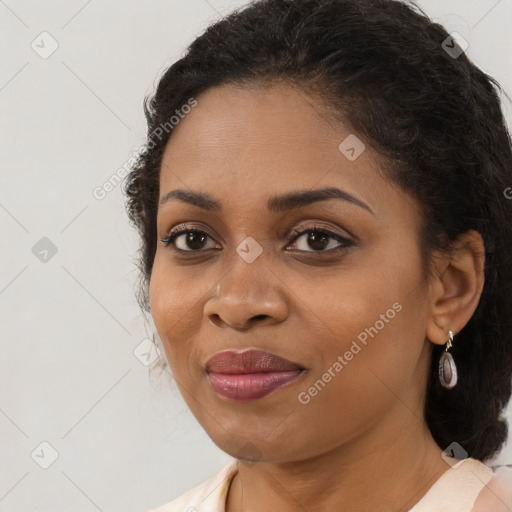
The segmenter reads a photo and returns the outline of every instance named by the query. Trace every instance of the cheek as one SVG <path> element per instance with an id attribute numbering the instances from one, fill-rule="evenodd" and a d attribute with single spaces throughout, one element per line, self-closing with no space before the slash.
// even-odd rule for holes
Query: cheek
<path id="1" fill-rule="evenodd" d="M 407 340 L 404 336 L 404 326 L 408 308 L 395 300 L 395 308 L 384 297 L 380 303 L 373 297 L 371 306 L 367 303 L 358 309 L 353 303 L 349 314 L 343 313 L 344 303 L 338 309 L 340 313 L 336 323 L 330 323 L 330 334 L 317 337 L 317 353 L 321 355 L 321 361 L 298 391 L 302 393 L 298 399 L 297 411 L 301 416 L 301 423 L 308 426 L 306 437 L 316 430 L 321 430 L 326 437 L 319 443 L 325 443 L 326 447 L 340 436 L 348 439 L 392 408 L 401 392 L 409 387 L 420 347 L 411 340 L 407 348 Z M 381 311 L 388 323 L 379 317 Z"/>
<path id="2" fill-rule="evenodd" d="M 190 337 L 197 322 L 193 315 L 194 311 L 193 305 L 198 299 L 195 287 L 186 282 L 181 273 L 167 263 L 165 257 L 156 255 L 149 286 L 149 299 L 152 316 L 159 335 L 168 357 L 170 365 L 179 355 L 179 347 L 187 346 L 183 339 Z"/>
<path id="3" fill-rule="evenodd" d="M 201 278 L 179 268 L 171 263 L 165 252 L 161 250 L 156 253 L 149 289 L 149 296 L 151 309 L 156 325 L 160 324 L 168 328 L 172 326 L 178 333 L 186 325 L 197 302 L 201 296 Z"/>
<path id="4" fill-rule="evenodd" d="M 315 354 L 318 358 L 315 373 L 309 381 L 315 383 L 329 369 L 337 376 L 328 385 L 331 389 L 349 387 L 347 395 L 337 394 L 335 399 L 350 402 L 350 397 L 359 397 L 362 393 L 372 397 L 385 386 L 379 381 L 379 377 L 394 389 L 401 387 L 413 371 L 422 348 L 423 331 L 426 320 L 426 297 L 424 288 L 418 285 L 419 273 L 419 263 L 412 257 L 407 261 L 381 251 L 378 258 L 372 258 L 363 265 L 347 266 L 337 275 L 331 275 L 327 280 L 310 278 L 306 289 L 301 291 L 301 301 L 312 314 L 309 331 L 314 333 Z M 344 361 L 334 367 L 339 355 Z M 330 283 L 327 290 L 325 282 Z"/>
<path id="5" fill-rule="evenodd" d="M 198 346 L 195 340 L 199 339 L 199 333 L 202 323 L 203 308 L 202 303 L 214 287 L 215 282 L 204 278 L 204 270 L 187 267 L 181 267 L 171 263 L 169 256 L 163 251 L 159 251 L 156 255 L 149 285 L 149 300 L 153 319 L 167 357 L 168 362 L 173 374 L 181 380 L 188 380 L 197 374 Z"/>
<path id="6" fill-rule="evenodd" d="M 373 335 L 381 335 L 392 323 L 396 324 L 407 287 L 403 282 L 409 278 L 404 271 L 400 280 L 391 274 L 383 275 L 375 262 L 371 265 L 348 265 L 329 274 L 310 275 L 301 283 L 297 282 L 293 290 L 295 295 L 301 299 L 296 302 L 303 307 L 305 317 L 310 324 L 309 332 L 315 332 L 315 342 L 322 346 L 320 352 L 336 352 L 341 354 L 350 349 L 353 339 L 358 339 L 363 343 Z"/>

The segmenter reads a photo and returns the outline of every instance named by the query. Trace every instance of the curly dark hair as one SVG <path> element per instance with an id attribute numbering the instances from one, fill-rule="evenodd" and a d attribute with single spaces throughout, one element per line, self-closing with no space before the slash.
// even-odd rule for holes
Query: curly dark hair
<path id="1" fill-rule="evenodd" d="M 499 83 L 473 64 L 443 26 L 432 21 L 415 3 L 397 0 L 264 0 L 251 3 L 213 24 L 191 43 L 183 57 L 166 69 L 153 96 L 143 101 L 148 129 L 146 144 L 124 185 L 130 222 L 138 229 L 141 238 L 137 298 L 142 309 L 149 313 L 149 285 L 157 242 L 156 222 L 161 160 L 172 129 L 161 135 L 158 129 L 190 99 L 219 84 L 270 85 L 277 79 L 319 97 L 383 158 L 386 177 L 416 198 L 423 211 L 423 224 L 420 235 L 424 278 L 431 276 L 433 250 L 450 251 L 457 236 L 473 228 L 481 234 L 485 245 L 485 283 L 478 307 L 458 336 L 451 350 L 459 371 L 459 385 L 447 390 L 439 384 L 437 365 L 443 346 L 434 345 L 425 403 L 425 420 L 435 440 L 443 450 L 455 440 L 473 457 L 482 461 L 495 457 L 508 437 L 507 422 L 500 416 L 512 393 L 512 202 L 507 193 L 512 185 L 512 143 L 501 108 L 499 94 L 504 92 Z"/>

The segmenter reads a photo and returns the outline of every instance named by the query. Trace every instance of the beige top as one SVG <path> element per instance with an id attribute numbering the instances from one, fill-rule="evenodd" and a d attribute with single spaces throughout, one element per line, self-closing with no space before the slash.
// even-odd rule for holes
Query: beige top
<path id="1" fill-rule="evenodd" d="M 434 483 L 423 497 L 408 512 L 512 512 L 512 467 L 500 466 L 492 468 L 473 458 L 467 458 L 451 467 Z M 233 461 L 214 476 L 183 494 L 179 497 L 150 512 L 225 512 L 225 503 L 230 483 L 237 472 L 237 460 Z"/>

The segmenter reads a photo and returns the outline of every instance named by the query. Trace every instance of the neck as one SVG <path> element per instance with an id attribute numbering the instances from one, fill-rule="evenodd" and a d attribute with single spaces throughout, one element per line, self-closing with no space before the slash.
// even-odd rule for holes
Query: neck
<path id="1" fill-rule="evenodd" d="M 435 442 L 425 424 L 401 402 L 397 402 L 397 411 L 392 411 L 377 424 L 350 441 L 328 452 L 306 460 L 262 462 L 251 465 L 239 461 L 239 471 L 232 481 L 228 494 L 226 512 L 286 512 L 328 510 L 387 510 L 395 512 L 405 512 L 411 509 L 426 493 L 434 483 L 449 467 L 441 456 L 442 451 Z"/>

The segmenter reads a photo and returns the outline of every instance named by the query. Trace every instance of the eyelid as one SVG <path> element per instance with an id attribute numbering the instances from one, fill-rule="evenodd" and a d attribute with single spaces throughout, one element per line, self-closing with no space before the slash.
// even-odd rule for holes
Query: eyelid
<path id="1" fill-rule="evenodd" d="M 351 234 L 344 229 L 344 233 L 339 233 L 336 228 L 325 225 L 321 225 L 318 221 L 313 221 L 313 224 L 302 224 L 298 226 L 293 228 L 285 234 L 285 238 L 288 238 L 294 235 L 298 236 L 310 231 L 319 231 L 328 233 L 328 234 L 352 241 L 356 240 L 356 237 Z"/>

